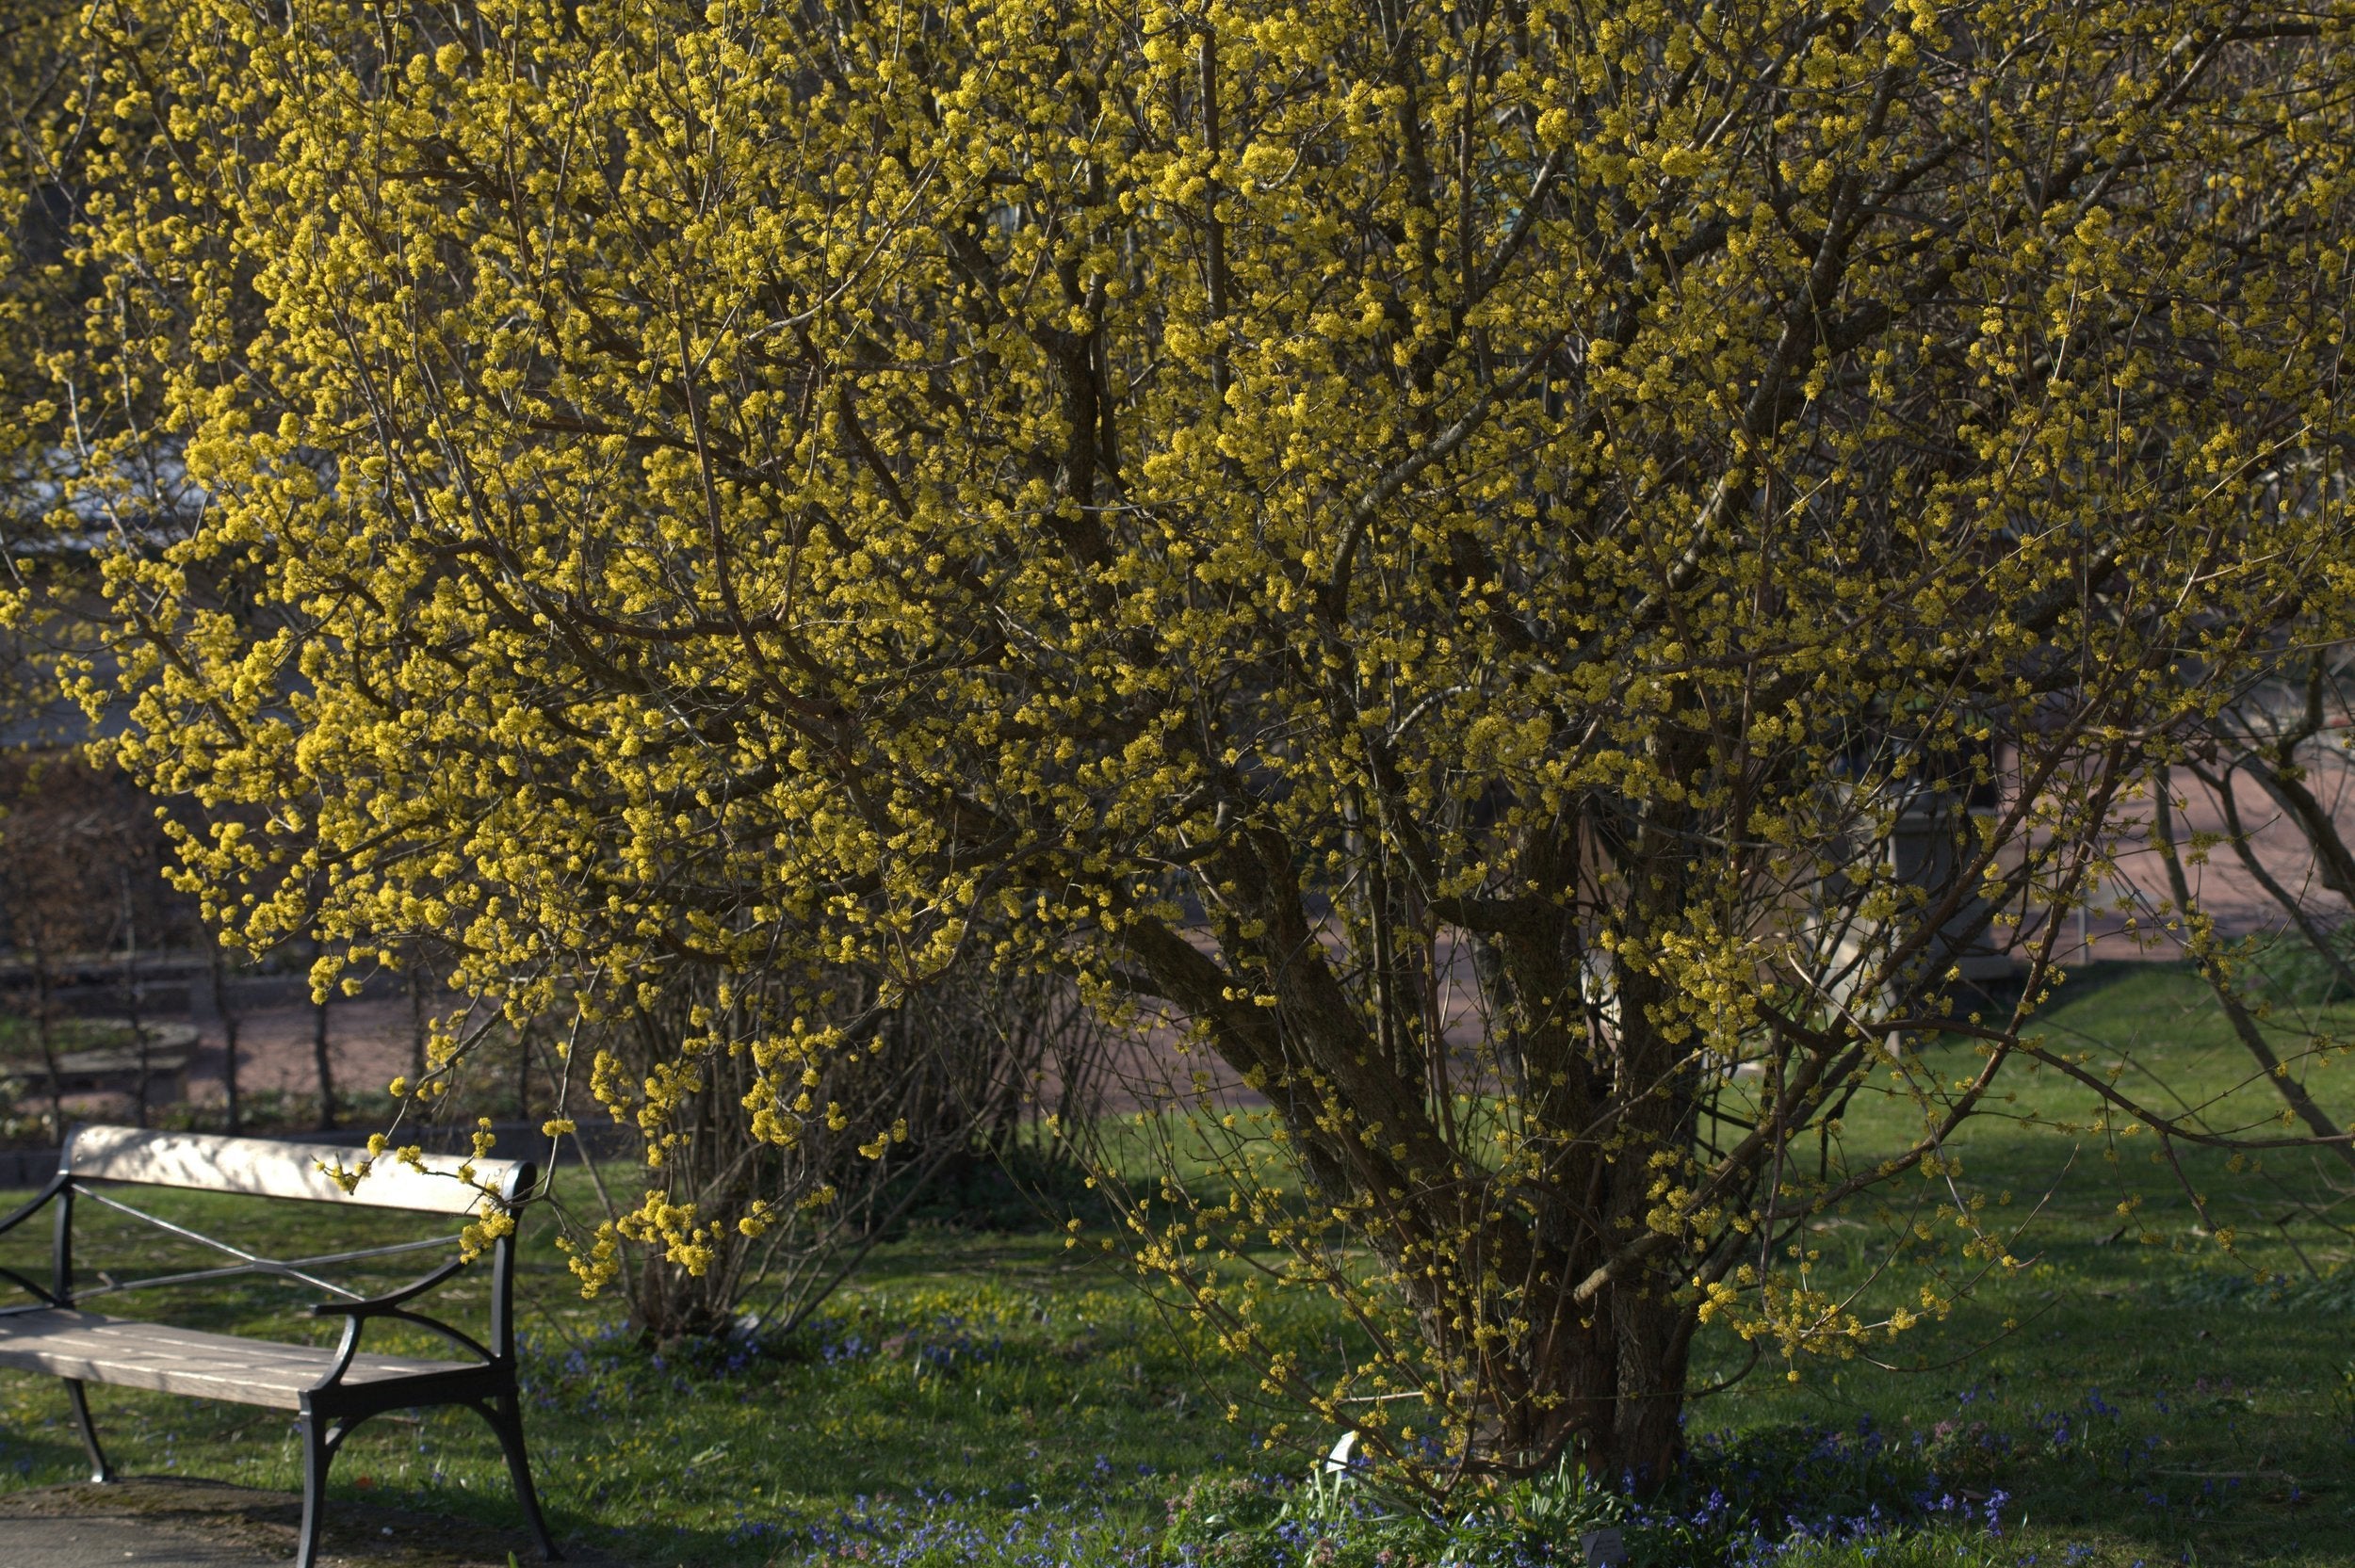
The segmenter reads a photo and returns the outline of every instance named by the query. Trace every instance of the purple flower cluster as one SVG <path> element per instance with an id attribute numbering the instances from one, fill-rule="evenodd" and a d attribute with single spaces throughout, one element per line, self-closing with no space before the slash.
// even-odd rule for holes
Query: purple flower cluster
<path id="1" fill-rule="evenodd" d="M 877 1568 L 950 1568 L 953 1565 L 984 1564 L 999 1568 L 1139 1568 L 1155 1560 L 1153 1549 L 1126 1539 L 1128 1531 L 1107 1520 L 1101 1509 L 1053 1509 L 1034 1497 L 1010 1509 L 983 1497 L 965 1497 L 919 1487 L 910 1502 L 860 1496 L 850 1507 L 807 1522 L 739 1527 L 760 1533 L 730 1535 L 730 1541 L 775 1543 L 782 1560 L 868 1564 Z"/>
<path id="2" fill-rule="evenodd" d="M 939 1372 L 993 1362 L 1004 1349 L 1003 1334 L 979 1335 L 964 1315 L 943 1313 L 927 1321 L 872 1340 L 840 1318 L 825 1317 L 813 1320 L 803 1332 L 810 1356 L 826 1366 L 844 1365 L 874 1357 L 907 1358 L 929 1372 Z"/>

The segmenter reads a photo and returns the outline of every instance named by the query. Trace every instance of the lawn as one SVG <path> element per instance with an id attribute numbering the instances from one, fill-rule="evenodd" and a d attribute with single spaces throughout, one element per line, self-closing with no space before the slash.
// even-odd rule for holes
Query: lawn
<path id="1" fill-rule="evenodd" d="M 2009 1492 L 2010 1540 L 2041 1562 L 2344 1564 L 2355 1560 L 2355 1244 L 2325 1221 L 2290 1220 L 2301 1204 L 2341 1223 L 2355 1181 L 2339 1162 L 2304 1154 L 2234 1163 L 2222 1154 L 2180 1149 L 2182 1170 L 2215 1226 L 2234 1232 L 2233 1253 L 2222 1251 L 2149 1138 L 2080 1131 L 2097 1119 L 2093 1095 L 2048 1069 L 2011 1080 L 2014 1099 L 1958 1140 L 1968 1185 L 2041 1208 L 2017 1244 L 2025 1267 L 1901 1339 L 1889 1358 L 1919 1370 L 1888 1371 L 1858 1362 L 1804 1367 L 1795 1386 L 1775 1366 L 1693 1407 L 1695 1427 L 1737 1431 L 1791 1420 L 1837 1425 L 1869 1420 L 1895 1435 L 1927 1435 L 1956 1482 Z M 2114 964 L 2080 976 L 2038 1026 L 2050 1048 L 2078 1050 L 2154 1098 L 2162 1082 L 2221 1126 L 2275 1118 L 2281 1108 L 2194 977 L 2168 967 Z M 1883 1232 L 1864 1204 L 1812 1226 L 1832 1277 L 1859 1278 Z M 1849 1118 L 1852 1140 L 1867 1148 L 1911 1124 L 1900 1104 L 1859 1105 Z M 2355 1110 L 2355 1081 L 2337 1064 L 2312 1081 L 2318 1098 L 2343 1119 Z M 2347 1038 L 2355 1023 L 2343 1009 L 2274 1022 Z M 1947 1044 L 1957 1075 L 1976 1063 L 1966 1046 Z M 1724 1344 L 1713 1345 L 1715 1369 L 1736 1366 Z"/>
<path id="2" fill-rule="evenodd" d="M 620 1334 L 614 1303 L 580 1301 L 543 1223 L 528 1231 L 520 1278 L 531 1447 L 556 1528 L 648 1565 L 1149 1561 L 1175 1497 L 1201 1479 L 1300 1474 L 1299 1459 L 1260 1447 L 1248 1376 L 1208 1356 L 1191 1325 L 1165 1321 L 1096 1245 L 1069 1247 L 1054 1233 L 988 1235 L 925 1226 L 883 1248 L 822 1321 L 788 1342 L 669 1358 L 638 1350 Z M 2033 1220 L 2014 1247 L 2024 1266 L 1874 1353 L 1891 1364 L 1769 1362 L 1692 1408 L 1691 1427 L 1704 1453 L 1796 1425 L 1831 1431 L 1842 1452 L 1885 1451 L 2002 1527 L 1921 1541 L 1875 1563 L 2344 1563 L 2354 1561 L 2355 1245 L 2311 1220 L 2280 1226 L 2296 1199 L 2327 1202 L 2350 1184 L 2344 1168 L 2300 1156 L 2233 1172 L 2216 1155 L 2185 1154 L 2182 1168 L 2238 1248 L 2228 1257 L 2142 1139 L 2051 1127 L 2090 1123 L 2090 1095 L 2049 1072 L 2014 1080 L 2017 1098 L 1958 1142 L 1965 1182 L 1990 1194 L 1990 1211 Z M 2043 1023 L 2049 1040 L 2166 1081 L 2219 1117 L 2272 1114 L 2195 979 L 2175 970 L 2137 966 L 2080 976 Z M 284 1414 L 105 1389 L 91 1394 L 119 1468 L 293 1488 L 300 1460 Z M 337 1491 L 498 1524 L 514 1516 L 490 1433 L 470 1414 L 445 1413 L 364 1427 L 336 1464 Z M 76 1479 L 83 1464 L 55 1382 L 0 1373 L 0 1487 Z M 172 1194 L 153 1205 L 295 1249 L 412 1235 L 412 1220 Z M 177 1320 L 292 1336 L 296 1295 L 255 1282 L 161 1309 Z M 1868 1275 L 1886 1232 L 1882 1205 L 1859 1204 L 1814 1225 L 1823 1278 L 1852 1283 Z M 1851 1158 L 1895 1141 L 1908 1114 L 1902 1101 L 1859 1099 L 1845 1120 Z M 1322 1302 L 1299 1302 L 1277 1328 L 1311 1359 L 1339 1354 L 1339 1323 Z M 133 1238 L 111 1222 L 91 1225 L 84 1268 L 117 1267 Z M 28 1226 L 0 1244 L 0 1261 L 20 1266 L 44 1255 L 46 1226 Z M 1713 1383 L 1743 1366 L 1741 1346 L 1709 1340 L 1697 1378 Z M 1908 1292 L 1953 1245 L 1941 1236 L 1897 1282 Z M 2355 1096 L 2324 1079 L 2325 1103 L 2355 1112 Z M 396 1258 L 369 1282 L 389 1286 L 414 1269 Z M 1957 1071 L 1976 1059 L 1945 1044 Z"/>

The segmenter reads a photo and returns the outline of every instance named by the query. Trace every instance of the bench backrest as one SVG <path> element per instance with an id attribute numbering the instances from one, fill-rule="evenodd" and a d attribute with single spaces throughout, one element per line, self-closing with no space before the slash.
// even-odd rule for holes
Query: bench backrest
<path id="1" fill-rule="evenodd" d="M 365 1156 L 362 1151 L 331 1145 L 107 1125 L 84 1125 L 73 1130 L 62 1150 L 59 1173 L 80 1179 L 192 1188 L 452 1215 L 473 1214 L 486 1203 L 486 1192 L 512 1203 L 532 1183 L 536 1168 L 528 1161 L 426 1155 L 420 1172 L 386 1155 L 348 1193 L 330 1172 L 339 1165 L 350 1171 Z M 469 1162 L 474 1170 L 472 1184 L 457 1174 Z"/>

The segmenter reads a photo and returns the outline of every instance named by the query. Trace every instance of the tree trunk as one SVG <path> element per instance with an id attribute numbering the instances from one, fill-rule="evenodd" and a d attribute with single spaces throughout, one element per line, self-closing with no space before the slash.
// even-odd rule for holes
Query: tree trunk
<path id="1" fill-rule="evenodd" d="M 421 1082 L 426 1073 L 428 1034 L 424 995 L 418 966 L 422 960 L 419 953 L 413 950 L 406 972 L 406 979 L 410 1010 L 411 1038 L 410 1079 L 413 1084 Z"/>
<path id="2" fill-rule="evenodd" d="M 62 1108 L 62 1076 L 56 1047 L 54 1025 L 54 984 L 46 946 L 36 946 L 34 950 L 35 1009 L 36 1036 L 42 1057 L 50 1091 L 52 1133 L 62 1139 L 64 1126 Z"/>
<path id="3" fill-rule="evenodd" d="M 122 978 L 125 1009 L 134 1054 L 134 1084 L 133 1091 L 135 1124 L 144 1129 L 149 1122 L 149 1088 L 152 1061 L 151 1044 L 141 1016 L 135 912 L 130 877 L 127 870 L 122 874 L 122 896 L 123 929 L 123 954 Z"/>
<path id="4" fill-rule="evenodd" d="M 1203 867 L 1223 901 L 1209 913 L 1217 945 L 1210 952 L 1168 925 L 1136 920 L 1123 927 L 1131 955 L 1161 994 L 1207 1026 L 1218 1052 L 1275 1108 L 1315 1201 L 1383 1256 L 1419 1330 L 1419 1375 L 1447 1400 L 1461 1469 L 1430 1465 L 1373 1432 L 1365 1440 L 1427 1469 L 1429 1483 L 1445 1488 L 1468 1475 L 1527 1475 L 1567 1458 L 1612 1483 L 1652 1489 L 1673 1477 L 1681 1454 L 1681 1414 L 1698 1304 L 1679 1296 L 1711 1247 L 1662 1213 L 1663 1171 L 1680 1169 L 1697 1139 L 1698 1069 L 1690 1038 L 1663 1025 L 1674 1000 L 1648 966 L 1613 961 L 1609 1007 L 1581 1003 L 1586 952 L 1569 912 L 1530 900 L 1497 924 L 1487 974 L 1500 992 L 1486 1052 L 1532 1124 L 1558 1132 L 1528 1141 L 1521 1162 L 1499 1168 L 1459 1119 L 1450 1085 L 1449 1043 L 1432 1008 L 1412 1006 L 1413 965 L 1401 959 L 1355 994 L 1332 968 L 1292 870 L 1299 859 L 1280 835 L 1266 831 Z M 1617 911 L 1631 943 L 1674 924 L 1688 852 L 1671 826 L 1635 821 L 1619 837 L 1618 862 L 1644 895 Z M 1533 883 L 1565 888 L 1579 875 L 1574 840 L 1528 850 Z M 1402 942 L 1428 946 L 1429 918 L 1398 899 L 1366 917 L 1372 930 L 1389 918 Z"/>
<path id="5" fill-rule="evenodd" d="M 226 1130 L 234 1136 L 242 1130 L 239 1074 L 239 1020 L 229 1000 L 225 958 L 217 941 L 211 955 L 210 966 L 212 995 L 222 1030 L 224 1043 L 223 1085 L 226 1107 Z"/>
<path id="6" fill-rule="evenodd" d="M 330 1052 L 330 1030 L 329 1001 L 321 999 L 315 1003 L 313 1046 L 317 1089 L 319 1131 L 334 1131 L 337 1126 L 336 1104 Z"/>

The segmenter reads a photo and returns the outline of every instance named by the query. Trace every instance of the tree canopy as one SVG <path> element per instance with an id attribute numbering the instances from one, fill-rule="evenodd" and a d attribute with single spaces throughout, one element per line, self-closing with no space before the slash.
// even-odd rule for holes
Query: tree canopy
<path id="1" fill-rule="evenodd" d="M 1976 1268 L 2004 1261 L 1942 1144 L 2013 1060 L 2103 819 L 2159 744 L 2233 697 L 2268 629 L 2355 584 L 2345 516 L 2348 14 L 2243 3 L 1256 4 L 1046 0 L 762 4 L 124 0 L 90 12 L 118 125 L 89 170 L 106 387 L 155 397 L 205 505 L 195 527 L 132 542 L 108 566 L 132 732 L 115 750 L 158 789 L 267 810 L 186 842 L 187 876 L 253 942 L 317 926 L 365 956 L 428 932 L 515 1007 L 622 994 L 679 968 L 917 982 L 966 957 L 1071 974 L 1107 1013 L 1161 1009 L 1271 1107 L 1297 1190 L 1238 1152 L 1231 1192 L 1166 1192 L 1137 1215 L 1139 1257 L 1251 1348 L 1251 1316 L 1217 1259 L 1274 1240 L 1293 1272 L 1359 1301 L 1376 1350 L 1336 1384 L 1269 1375 L 1408 1462 L 1440 1437 L 1438 1475 L 1553 1462 L 1662 1472 L 1702 1320 L 1785 1352 L 1859 1346 L 1943 1304 L 1945 1284 L 1880 1317 L 1813 1291 L 1782 1246 L 1814 1206 L 1870 1184 L 1927 1176 Z M 813 998 L 598 1096 L 655 1115 L 709 1050 L 745 1054 L 755 1127 L 789 1140 L 841 1031 Z M 2019 1010 L 1949 1022 L 1979 1040 L 1964 1071 L 1891 1044 L 1931 1025 L 1961 946 L 2021 939 L 2032 979 Z M 1836 1156 L 1839 1107 L 1869 1079 L 1919 1103 L 1915 1147 L 1852 1167 Z M 1899 876 L 1887 848 L 1904 831 L 1935 838 L 1934 876 Z"/>

